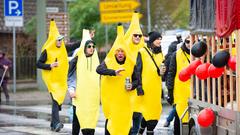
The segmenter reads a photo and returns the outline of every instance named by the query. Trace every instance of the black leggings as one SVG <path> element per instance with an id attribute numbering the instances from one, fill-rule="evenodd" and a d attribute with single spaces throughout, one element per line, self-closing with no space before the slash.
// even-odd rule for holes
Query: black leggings
<path id="1" fill-rule="evenodd" d="M 76 113 L 76 108 L 77 107 L 73 106 L 73 116 L 72 131 L 72 135 L 79 135 L 80 130 L 80 126 Z M 95 129 L 85 128 L 83 129 L 81 129 L 82 134 L 85 135 L 94 135 L 95 131 Z"/>
<path id="2" fill-rule="evenodd" d="M 179 117 L 177 113 L 175 113 L 174 127 L 174 135 L 180 135 L 180 121 Z"/>
<path id="3" fill-rule="evenodd" d="M 5 95 L 6 99 L 6 101 L 9 101 L 9 96 L 7 87 L 7 83 L 6 82 L 2 82 L 2 85 L 0 87 L 0 97 L 1 95 L 1 87 Z M 1 101 L 1 96 L 0 99 Z M 1 76 L 0 78 L 1 80 Z M 4 80 L 3 79 L 3 81 L 4 81 Z"/>
<path id="4" fill-rule="evenodd" d="M 150 120 L 146 121 L 144 117 L 141 122 L 141 127 L 139 131 L 140 134 L 143 134 L 144 131 L 147 126 L 147 135 L 153 135 L 154 132 L 153 131 L 155 128 L 158 122 L 158 120 Z"/>
<path id="5" fill-rule="evenodd" d="M 72 129 L 72 135 L 79 135 L 80 127 L 80 126 L 76 113 L 76 108 L 77 107 L 73 106 L 73 116 Z"/>
<path id="6" fill-rule="evenodd" d="M 105 135 L 110 135 L 110 134 L 107 128 L 108 119 L 106 119 L 105 124 Z"/>
<path id="7" fill-rule="evenodd" d="M 83 135 L 94 135 L 95 131 L 95 129 L 87 128 L 81 130 Z"/>

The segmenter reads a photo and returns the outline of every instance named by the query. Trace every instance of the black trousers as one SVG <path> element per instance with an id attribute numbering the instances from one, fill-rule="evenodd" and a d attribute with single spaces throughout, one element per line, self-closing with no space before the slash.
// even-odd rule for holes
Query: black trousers
<path id="1" fill-rule="evenodd" d="M 174 127 L 174 135 L 180 135 L 180 121 L 179 117 L 177 113 L 175 113 Z"/>
<path id="2" fill-rule="evenodd" d="M 110 135 L 110 134 L 107 128 L 108 120 L 109 119 L 106 119 L 105 124 L 105 135 Z"/>
<path id="3" fill-rule="evenodd" d="M 134 112 L 132 118 L 132 125 L 133 123 L 131 130 L 130 131 L 130 135 L 137 135 L 137 134 L 139 130 L 142 119 L 142 114 L 139 112 Z"/>
<path id="4" fill-rule="evenodd" d="M 139 131 L 140 134 L 144 134 L 143 133 L 145 129 L 146 127 L 147 129 L 147 135 L 153 135 L 154 134 L 154 130 L 158 122 L 158 120 L 150 120 L 146 121 L 145 118 L 142 118 L 141 125 L 141 127 Z"/>
<path id="5" fill-rule="evenodd" d="M 79 135 L 80 129 L 80 124 L 77 117 L 76 112 L 76 106 L 73 106 L 73 116 L 72 131 L 72 135 Z M 95 131 L 95 129 L 87 128 L 83 128 L 85 129 L 81 129 L 82 134 L 85 135 L 94 135 Z"/>
<path id="6" fill-rule="evenodd" d="M 52 99 L 52 108 L 51 121 L 51 125 L 49 125 L 53 128 L 55 128 L 58 123 L 60 123 L 59 112 L 61 110 L 61 106 L 59 105 L 58 105 L 57 101 L 54 100 L 52 94 L 50 94 Z"/>
<path id="7" fill-rule="evenodd" d="M 9 101 L 9 96 L 7 86 L 7 82 L 2 82 L 1 88 L 0 89 L 2 89 L 5 95 L 6 99 L 6 101 Z M 0 92 L 0 103 L 1 101 L 1 90 Z M 1 80 L 1 76 L 0 78 Z"/>
<path id="8" fill-rule="evenodd" d="M 76 108 L 77 107 L 73 106 L 73 117 L 72 130 L 72 135 L 79 135 L 80 127 L 80 126 L 76 113 Z"/>

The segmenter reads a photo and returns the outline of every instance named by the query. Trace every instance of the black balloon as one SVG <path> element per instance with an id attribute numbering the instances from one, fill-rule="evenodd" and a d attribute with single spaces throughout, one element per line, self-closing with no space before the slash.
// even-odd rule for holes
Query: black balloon
<path id="1" fill-rule="evenodd" d="M 225 66 L 226 64 L 227 66 L 228 61 L 230 57 L 230 56 L 229 52 L 228 52 L 224 50 L 222 51 L 220 51 L 216 53 L 212 60 L 212 64 L 216 67 L 220 68 Z"/>
<path id="2" fill-rule="evenodd" d="M 205 42 L 201 41 L 196 43 L 192 46 L 191 51 L 192 55 L 196 57 L 201 57 L 206 53 L 207 49 L 207 44 Z"/>

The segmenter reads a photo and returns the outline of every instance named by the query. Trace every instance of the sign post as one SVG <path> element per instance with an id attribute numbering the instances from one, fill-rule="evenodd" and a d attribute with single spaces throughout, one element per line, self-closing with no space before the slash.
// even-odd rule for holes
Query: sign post
<path id="1" fill-rule="evenodd" d="M 4 12 L 5 26 L 9 27 L 13 27 L 13 91 L 15 94 L 16 90 L 16 34 L 15 27 L 22 27 L 23 25 L 23 0 L 4 0 Z"/>

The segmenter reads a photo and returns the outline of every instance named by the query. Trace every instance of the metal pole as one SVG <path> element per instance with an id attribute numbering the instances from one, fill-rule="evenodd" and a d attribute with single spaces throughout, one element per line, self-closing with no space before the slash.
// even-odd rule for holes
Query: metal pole
<path id="1" fill-rule="evenodd" d="M 148 34 L 151 30 L 151 15 L 150 10 L 151 12 L 150 5 L 150 0 L 147 0 L 147 9 L 148 23 Z"/>
<path id="2" fill-rule="evenodd" d="M 64 4 L 64 11 L 66 14 L 67 10 L 67 1 L 65 0 L 63 0 Z"/>
<path id="3" fill-rule="evenodd" d="M 37 15 L 36 17 L 37 19 L 37 57 L 38 59 L 41 53 L 41 49 L 43 45 L 47 38 L 46 29 L 46 0 L 37 0 L 37 13 L 36 11 Z M 41 90 L 45 90 L 47 89 L 45 85 L 44 84 L 43 80 L 42 82 L 41 71 L 39 70 L 37 70 L 37 78 L 38 88 Z"/>
<path id="4" fill-rule="evenodd" d="M 15 24 L 14 22 L 13 31 L 13 92 L 16 93 L 16 35 L 15 28 Z"/>

